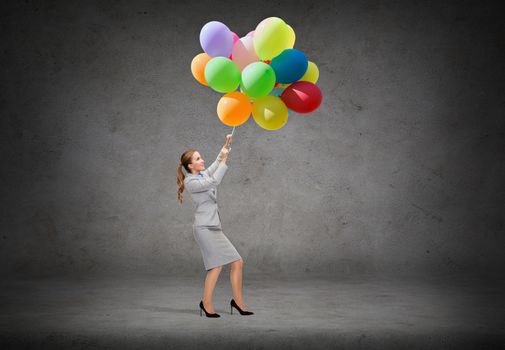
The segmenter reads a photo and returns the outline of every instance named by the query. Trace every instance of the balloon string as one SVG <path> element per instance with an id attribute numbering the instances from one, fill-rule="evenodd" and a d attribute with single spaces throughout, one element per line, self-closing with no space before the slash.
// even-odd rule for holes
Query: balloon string
<path id="1" fill-rule="evenodd" d="M 235 126 L 234 125 L 232 132 L 231 136 L 232 134 L 232 138 L 235 130 Z M 229 152 L 231 149 L 231 144 L 228 149 Z"/>

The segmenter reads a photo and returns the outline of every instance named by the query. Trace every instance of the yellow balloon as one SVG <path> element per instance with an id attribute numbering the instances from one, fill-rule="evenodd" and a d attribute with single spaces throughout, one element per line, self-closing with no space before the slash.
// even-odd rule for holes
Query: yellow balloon
<path id="1" fill-rule="evenodd" d="M 289 30 L 288 43 L 288 48 L 293 48 L 295 43 L 296 37 L 295 33 L 292 27 L 291 26 L 286 24 Z"/>
<path id="2" fill-rule="evenodd" d="M 288 117 L 288 109 L 282 100 L 278 96 L 268 96 L 260 97 L 253 102 L 253 109 L 252 113 L 255 121 L 258 125 L 264 129 L 269 130 L 277 130 L 283 127 L 287 123 Z"/>
<path id="3" fill-rule="evenodd" d="M 301 81 L 305 81 L 310 82 L 315 84 L 318 80 L 319 75 L 319 71 L 317 65 L 309 60 L 308 65 L 308 67 L 305 74 L 298 80 Z"/>
<path id="4" fill-rule="evenodd" d="M 278 55 L 287 48 L 289 48 L 291 32 L 286 23 L 281 19 L 277 17 L 269 17 L 260 22 L 256 28 L 254 33 L 253 40 L 254 47 L 259 59 L 264 60 L 270 60 Z"/>

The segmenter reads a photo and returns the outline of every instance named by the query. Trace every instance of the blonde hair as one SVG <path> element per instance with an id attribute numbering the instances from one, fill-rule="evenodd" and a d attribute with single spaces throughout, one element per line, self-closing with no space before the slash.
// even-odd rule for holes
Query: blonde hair
<path id="1" fill-rule="evenodd" d="M 179 205 L 182 205 L 182 198 L 183 198 L 182 194 L 185 188 L 184 183 L 185 176 L 182 167 L 184 167 L 187 172 L 191 173 L 190 169 L 188 167 L 189 164 L 192 164 L 192 157 L 193 155 L 196 151 L 196 149 L 188 149 L 181 155 L 181 159 L 176 172 L 177 176 L 178 192 L 177 191 Z"/>

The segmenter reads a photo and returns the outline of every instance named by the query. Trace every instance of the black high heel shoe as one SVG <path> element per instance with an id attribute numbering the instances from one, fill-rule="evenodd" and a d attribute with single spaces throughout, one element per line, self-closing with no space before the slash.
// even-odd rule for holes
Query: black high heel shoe
<path id="1" fill-rule="evenodd" d="M 233 299 L 230 302 L 230 313 L 232 314 L 233 307 L 234 307 L 238 310 L 241 315 L 253 315 L 254 313 L 249 311 L 245 311 L 240 308 Z"/>
<path id="2" fill-rule="evenodd" d="M 204 311 L 207 317 L 215 318 L 220 317 L 220 315 L 216 313 L 210 314 L 212 313 L 208 313 L 205 309 L 203 305 L 203 301 L 201 301 L 199 305 L 200 307 L 200 316 L 202 316 L 202 310 Z"/>

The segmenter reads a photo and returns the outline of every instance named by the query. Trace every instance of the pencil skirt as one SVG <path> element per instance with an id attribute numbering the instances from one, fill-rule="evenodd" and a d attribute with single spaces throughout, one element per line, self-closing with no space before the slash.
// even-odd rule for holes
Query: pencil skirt
<path id="1" fill-rule="evenodd" d="M 220 227 L 199 226 L 193 225 L 193 231 L 194 237 L 201 251 L 205 268 L 207 270 L 242 259 L 242 258 L 234 246 L 226 236 L 225 236 Z"/>

